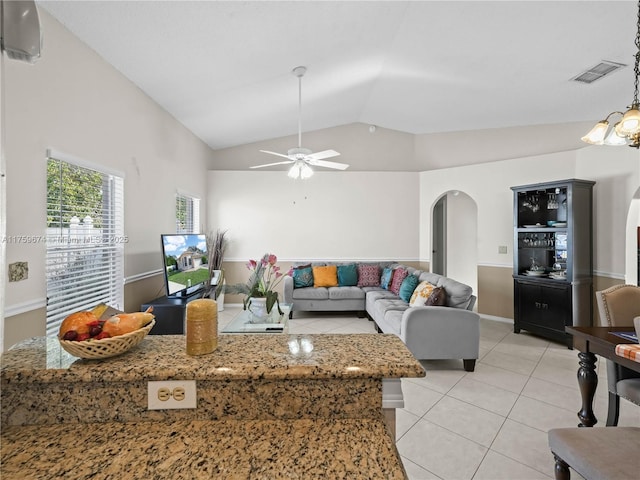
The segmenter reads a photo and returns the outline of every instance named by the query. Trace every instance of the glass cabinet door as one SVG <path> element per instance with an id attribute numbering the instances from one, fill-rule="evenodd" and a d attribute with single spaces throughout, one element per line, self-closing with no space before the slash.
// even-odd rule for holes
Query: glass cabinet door
<path id="1" fill-rule="evenodd" d="M 518 240 L 518 274 L 533 277 L 541 277 L 550 278 L 558 280 L 565 280 L 567 268 L 567 235 L 566 231 L 542 231 L 524 230 L 518 232 L 517 236 Z"/>

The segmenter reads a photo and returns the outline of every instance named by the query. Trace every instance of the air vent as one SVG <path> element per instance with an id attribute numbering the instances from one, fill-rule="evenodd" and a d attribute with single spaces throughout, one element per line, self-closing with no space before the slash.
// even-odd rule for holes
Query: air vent
<path id="1" fill-rule="evenodd" d="M 590 68 L 570 80 L 574 81 L 589 84 L 604 77 L 621 68 L 628 65 L 619 63 L 603 60 L 598 64 Z"/>

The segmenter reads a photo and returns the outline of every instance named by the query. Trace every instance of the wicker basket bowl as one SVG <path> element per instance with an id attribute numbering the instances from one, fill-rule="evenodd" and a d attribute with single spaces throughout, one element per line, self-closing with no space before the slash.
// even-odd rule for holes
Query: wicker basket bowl
<path id="1" fill-rule="evenodd" d="M 84 341 L 78 341 L 60 340 L 61 347 L 72 355 L 85 359 L 100 359 L 107 358 L 122 354 L 140 343 L 150 331 L 155 324 L 155 320 L 152 320 L 149 324 L 144 327 L 129 333 L 122 335 L 98 340 Z"/>

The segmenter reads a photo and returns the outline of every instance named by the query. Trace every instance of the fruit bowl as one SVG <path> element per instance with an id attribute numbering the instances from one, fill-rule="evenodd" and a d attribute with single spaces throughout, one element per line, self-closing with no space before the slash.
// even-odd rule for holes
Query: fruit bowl
<path id="1" fill-rule="evenodd" d="M 100 359 L 112 357 L 124 353 L 140 343 L 150 331 L 155 324 L 155 320 L 151 320 L 151 322 L 144 327 L 126 334 L 97 340 L 73 341 L 60 339 L 59 341 L 63 349 L 74 356 L 85 359 Z"/>

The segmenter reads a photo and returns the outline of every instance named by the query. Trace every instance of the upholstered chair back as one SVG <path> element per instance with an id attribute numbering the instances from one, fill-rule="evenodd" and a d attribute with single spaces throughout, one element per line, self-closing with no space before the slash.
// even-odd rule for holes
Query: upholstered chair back
<path id="1" fill-rule="evenodd" d="M 614 286 L 604 290 L 596 292 L 596 297 L 601 325 L 604 326 L 633 326 L 633 321 L 635 317 L 640 316 L 640 286 L 623 284 Z"/>

